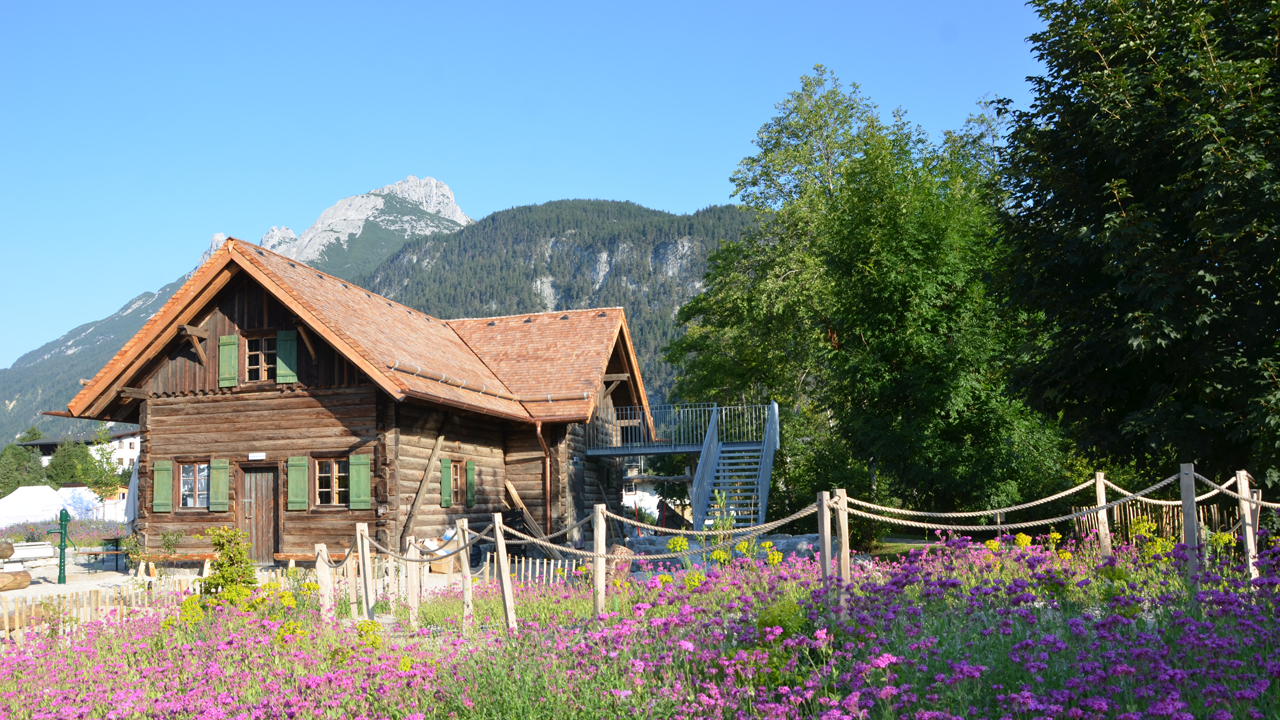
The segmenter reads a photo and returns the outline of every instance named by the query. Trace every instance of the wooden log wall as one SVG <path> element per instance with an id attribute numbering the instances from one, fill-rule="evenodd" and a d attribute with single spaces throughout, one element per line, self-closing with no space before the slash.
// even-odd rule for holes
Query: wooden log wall
<path id="1" fill-rule="evenodd" d="M 189 337 L 179 336 L 148 367 L 140 387 L 150 393 L 165 396 L 189 394 L 228 394 L 232 389 L 218 387 L 219 337 L 229 335 L 251 336 L 270 335 L 279 330 L 294 330 L 298 327 L 291 312 L 267 293 L 265 289 L 247 276 L 234 281 L 190 324 L 208 331 L 208 337 L 199 341 L 204 351 L 205 362 L 201 363 Z M 308 335 L 316 352 L 314 358 L 301 336 L 297 341 L 298 388 L 339 387 L 363 384 L 368 381 L 357 369 L 313 332 Z M 239 367 L 242 380 L 245 370 L 244 345 L 242 340 Z M 261 387 L 274 387 L 275 382 L 262 382 Z"/>
<path id="2" fill-rule="evenodd" d="M 368 384 L 361 387 L 302 390 L 290 385 L 273 390 L 235 390 L 221 394 L 204 396 L 151 397 L 142 403 L 140 435 L 138 529 L 145 537 L 148 549 L 160 548 L 162 532 L 182 531 L 185 536 L 179 545 L 181 552 L 208 552 L 209 544 L 194 537 L 210 528 L 230 525 L 247 528 L 241 495 L 244 485 L 244 465 L 277 467 L 277 513 L 276 552 L 312 552 L 315 544 L 322 542 L 336 550 L 350 546 L 356 522 L 373 522 L 383 504 L 376 501 L 387 496 L 386 446 L 378 427 L 379 390 Z M 286 460 L 291 456 L 333 457 L 374 451 L 373 488 L 375 509 L 355 511 L 342 507 L 315 507 L 314 462 L 309 467 L 308 510 L 286 511 Z M 180 508 L 179 474 L 175 466 L 172 512 L 152 513 L 154 490 L 151 484 L 153 461 L 166 460 L 207 463 L 216 457 L 231 460 L 229 508 L 227 512 Z M 266 460 L 249 463 L 249 452 L 264 452 Z"/>
<path id="3" fill-rule="evenodd" d="M 580 423 L 575 423 L 568 425 L 563 441 L 558 445 L 557 454 L 563 458 L 567 471 L 564 481 L 572 498 L 571 502 L 576 516 L 575 520 L 590 516 L 593 506 L 598 503 L 604 503 L 612 512 L 621 514 L 622 489 L 620 460 L 609 458 L 589 458 L 586 454 L 586 439 L 587 425 Z M 589 523 L 583 529 L 583 538 L 593 538 L 591 527 Z M 613 483 L 606 482 L 606 468 L 612 469 Z"/>
<path id="4" fill-rule="evenodd" d="M 420 540 L 443 535 L 460 518 L 467 518 L 473 528 L 487 527 L 491 522 L 492 513 L 501 511 L 507 474 L 504 451 L 505 423 L 486 416 L 405 403 L 397 408 L 398 430 L 396 467 L 398 471 L 396 510 L 393 536 L 398 538 L 425 473 L 428 477 L 427 493 L 417 514 L 410 533 Z M 438 427 L 446 438 L 439 457 L 464 464 L 460 477 L 465 492 L 465 462 L 474 461 L 476 468 L 476 504 L 469 509 L 464 501 L 447 508 L 441 508 L 440 460 L 429 463 L 437 434 Z"/>

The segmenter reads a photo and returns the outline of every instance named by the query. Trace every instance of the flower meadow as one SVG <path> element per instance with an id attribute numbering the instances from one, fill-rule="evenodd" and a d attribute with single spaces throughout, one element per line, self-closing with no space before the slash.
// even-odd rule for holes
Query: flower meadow
<path id="1" fill-rule="evenodd" d="M 95 519 L 74 519 L 68 523 L 69 540 L 80 546 L 93 546 L 100 545 L 103 539 L 123 538 L 129 534 L 123 522 Z M 26 522 L 0 527 L 0 539 L 12 542 L 41 541 L 58 542 L 58 535 L 49 535 L 47 531 L 60 529 L 57 520 L 41 522 Z"/>
<path id="2" fill-rule="evenodd" d="M 823 579 L 815 562 L 766 554 L 634 575 L 610 588 L 610 613 L 591 618 L 589 584 L 517 587 L 520 630 L 508 637 L 493 586 L 476 588 L 476 629 L 465 635 L 452 629 L 461 600 L 449 593 L 424 600 L 416 631 L 408 624 L 407 610 L 384 598 L 388 622 L 320 622 L 314 585 L 298 572 L 283 586 L 268 584 L 233 602 L 190 596 L 175 610 L 114 622 L 96 622 L 0 652 L 0 718 L 586 718 L 617 717 L 725 718 L 1098 719 L 1280 718 L 1280 620 L 1280 548 L 1264 534 L 1257 580 L 1224 549 L 1203 560 L 1198 587 L 1184 582 L 1185 547 L 1123 546 L 1103 560 L 1094 547 L 1023 536 L 982 543 L 955 538 L 892 560 L 855 564 L 850 583 Z"/>

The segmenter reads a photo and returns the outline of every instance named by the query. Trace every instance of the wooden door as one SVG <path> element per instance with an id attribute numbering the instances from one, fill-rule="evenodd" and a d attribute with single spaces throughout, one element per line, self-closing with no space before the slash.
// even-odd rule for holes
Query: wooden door
<path id="1" fill-rule="evenodd" d="M 257 563 L 268 564 L 273 563 L 276 550 L 277 506 L 277 470 L 273 468 L 249 468 L 244 471 L 245 489 L 243 509 L 244 525 L 251 544 L 250 555 Z"/>

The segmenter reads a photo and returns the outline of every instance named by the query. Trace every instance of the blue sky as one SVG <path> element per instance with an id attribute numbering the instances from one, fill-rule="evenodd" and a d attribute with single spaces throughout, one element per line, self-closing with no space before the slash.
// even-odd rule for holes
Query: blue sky
<path id="1" fill-rule="evenodd" d="M 679 213 L 730 201 L 729 175 L 777 104 L 817 62 L 858 85 L 887 113 L 897 106 L 932 133 L 960 126 L 984 95 L 1029 103 L 1027 76 L 1039 72 L 1025 38 L 1041 26 L 1034 12 L 1019 2 L 662 3 L 622 4 L 235 3 L 91 4 L 0 2 L 0 242 L 6 267 L 0 289 L 0 367 L 77 325 L 104 317 L 141 292 L 156 289 L 192 268 L 214 232 L 257 241 L 271 225 L 287 225 L 299 233 L 333 202 L 414 175 L 436 177 L 451 186 L 462 209 L 475 218 L 509 207 L 566 198 L 614 198 Z"/>

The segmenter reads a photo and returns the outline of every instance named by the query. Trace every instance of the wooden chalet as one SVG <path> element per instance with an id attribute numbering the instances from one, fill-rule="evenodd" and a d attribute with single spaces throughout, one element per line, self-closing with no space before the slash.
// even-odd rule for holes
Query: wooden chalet
<path id="1" fill-rule="evenodd" d="M 231 239 L 200 268 L 69 404 L 66 416 L 135 423 L 140 426 L 138 530 L 148 548 L 159 548 L 162 532 L 182 531 L 181 549 L 199 552 L 209 547 L 196 536 L 211 527 L 233 525 L 248 532 L 257 562 L 311 555 L 317 542 L 334 549 L 349 547 L 358 522 L 368 523 L 380 544 L 402 547 L 406 536 L 440 536 L 462 516 L 481 528 L 503 507 L 509 482 L 546 532 L 555 532 L 589 513 L 593 503 L 620 504 L 621 480 L 614 458 L 587 457 L 584 425 L 598 408 L 648 405 L 623 309 L 610 308 L 446 321 L 419 312 L 260 247 Z"/>

